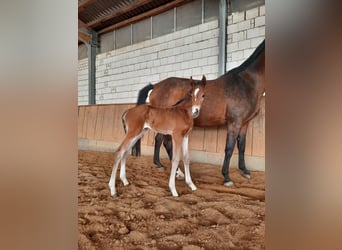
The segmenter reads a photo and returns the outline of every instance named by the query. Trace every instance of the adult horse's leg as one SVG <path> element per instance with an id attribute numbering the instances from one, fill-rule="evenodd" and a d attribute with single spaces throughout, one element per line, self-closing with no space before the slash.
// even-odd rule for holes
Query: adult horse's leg
<path id="1" fill-rule="evenodd" d="M 164 170 L 164 166 L 161 164 L 160 159 L 160 149 L 164 139 L 164 135 L 157 133 L 155 137 L 155 141 L 154 154 L 154 164 L 156 164 L 158 169 Z"/>
<path id="2" fill-rule="evenodd" d="M 183 138 L 182 146 L 183 160 L 185 172 L 185 180 L 188 185 L 191 189 L 193 191 L 195 191 L 197 189 L 193 182 L 191 178 L 189 166 L 190 162 L 189 152 L 188 149 L 188 136 L 187 136 Z"/>
<path id="3" fill-rule="evenodd" d="M 163 170 L 164 170 L 165 167 L 161 164 L 160 159 L 160 152 L 161 144 L 163 144 L 166 150 L 170 160 L 172 161 L 172 157 L 173 153 L 172 154 L 173 149 L 172 144 L 172 139 L 171 135 L 163 135 L 159 133 L 155 136 L 154 159 L 154 164 L 156 164 L 158 169 Z M 176 173 L 176 178 L 180 180 L 184 179 L 184 173 L 179 169 L 181 168 L 177 168 Z"/>
<path id="4" fill-rule="evenodd" d="M 243 176 L 249 179 L 250 177 L 250 173 L 248 169 L 246 168 L 245 163 L 245 157 L 244 159 L 246 140 L 246 134 L 248 126 L 248 123 L 241 128 L 239 135 L 237 139 L 237 144 L 239 155 L 238 162 L 238 166 L 241 171 L 242 176 Z"/>
<path id="5" fill-rule="evenodd" d="M 229 176 L 229 167 L 231 156 L 232 156 L 236 141 L 237 137 L 237 132 L 229 128 L 231 127 L 229 125 L 228 128 L 226 143 L 225 154 L 224 162 L 222 168 L 222 173 L 224 177 L 224 185 L 227 186 L 233 186 L 234 184 L 231 180 Z"/>
<path id="6" fill-rule="evenodd" d="M 166 150 L 170 160 L 172 160 L 172 139 L 171 135 L 164 135 L 163 142 L 164 147 Z"/>
<path id="7" fill-rule="evenodd" d="M 141 154 L 141 140 L 140 138 L 132 148 L 131 153 L 132 156 L 140 156 Z"/>

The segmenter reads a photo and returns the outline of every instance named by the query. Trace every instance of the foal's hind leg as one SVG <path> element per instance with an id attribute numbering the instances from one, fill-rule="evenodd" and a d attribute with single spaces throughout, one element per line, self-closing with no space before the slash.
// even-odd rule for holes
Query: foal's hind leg
<path id="1" fill-rule="evenodd" d="M 137 135 L 132 138 L 133 139 L 128 140 L 125 151 L 121 159 L 120 176 L 121 181 L 122 181 L 125 186 L 129 184 L 129 183 L 126 177 L 126 160 L 129 150 L 133 147 L 137 140 L 141 140 L 139 139 L 145 134 L 146 130 L 147 129 L 143 129 L 140 134 Z"/>
<path id="2" fill-rule="evenodd" d="M 115 186 L 116 174 L 118 167 L 120 161 L 123 155 L 123 151 L 122 153 L 121 148 L 120 146 L 119 148 L 114 154 L 114 162 L 112 171 L 110 180 L 108 184 L 111 192 L 111 196 L 116 196 L 116 188 Z"/>
<path id="3" fill-rule="evenodd" d="M 146 130 L 142 130 L 139 135 L 135 133 L 137 132 L 128 133 L 123 141 L 117 150 L 115 151 L 114 156 L 114 162 L 111 177 L 109 182 L 109 186 L 111 193 L 112 196 L 116 196 L 116 188 L 115 186 L 116 174 L 120 160 L 123 162 L 121 162 L 120 177 L 123 182 L 125 186 L 129 183 L 128 182 L 126 178 L 126 174 L 125 167 L 126 159 L 129 149 L 133 146 L 135 142 L 143 136 Z"/>
<path id="4" fill-rule="evenodd" d="M 123 183 L 125 186 L 129 184 L 129 183 L 126 177 L 126 161 L 127 155 L 129 150 L 127 150 L 124 154 L 121 160 L 120 174 L 120 178 Z"/>
<path id="5" fill-rule="evenodd" d="M 243 176 L 249 179 L 250 177 L 250 173 L 248 169 L 246 168 L 245 163 L 245 157 L 244 159 L 246 140 L 246 133 L 248 125 L 248 124 L 241 128 L 239 135 L 237 139 L 237 145 L 239 153 L 238 166 L 241 171 L 242 176 Z"/>

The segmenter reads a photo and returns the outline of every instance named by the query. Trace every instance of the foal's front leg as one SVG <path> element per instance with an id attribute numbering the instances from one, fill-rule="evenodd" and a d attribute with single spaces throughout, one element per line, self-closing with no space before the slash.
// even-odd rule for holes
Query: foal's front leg
<path id="1" fill-rule="evenodd" d="M 192 181 L 190 173 L 189 165 L 190 161 L 188 146 L 188 136 L 187 136 L 183 138 L 182 146 L 183 160 L 185 172 L 185 180 L 188 185 L 191 189 L 193 191 L 195 191 L 197 189 L 193 182 Z"/>
<path id="2" fill-rule="evenodd" d="M 178 167 L 181 152 L 181 148 L 182 138 L 179 136 L 173 136 L 172 140 L 173 144 L 173 155 L 172 164 L 169 182 L 169 187 L 173 196 L 178 198 L 178 194 L 175 187 L 175 183 L 176 171 Z"/>

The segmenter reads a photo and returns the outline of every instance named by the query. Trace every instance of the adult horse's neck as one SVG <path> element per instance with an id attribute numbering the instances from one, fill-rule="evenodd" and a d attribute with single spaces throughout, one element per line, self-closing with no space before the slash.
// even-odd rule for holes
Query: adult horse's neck
<path id="1" fill-rule="evenodd" d="M 226 75 L 231 74 L 238 74 L 242 72 L 247 72 L 252 74 L 256 77 L 252 77 L 259 80 L 253 82 L 258 85 L 257 86 L 258 92 L 263 93 L 265 90 L 265 39 L 246 60 L 239 66 L 227 72 Z"/>
<path id="2" fill-rule="evenodd" d="M 235 73 L 239 73 L 239 72 L 247 70 L 252 71 L 257 71 L 260 73 L 265 71 L 265 39 L 246 60 L 239 66 L 233 69 L 228 72 Z"/>

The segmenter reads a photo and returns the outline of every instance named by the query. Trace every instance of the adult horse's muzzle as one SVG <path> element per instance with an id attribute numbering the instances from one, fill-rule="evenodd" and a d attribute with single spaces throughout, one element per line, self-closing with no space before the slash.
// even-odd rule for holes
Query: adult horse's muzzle
<path id="1" fill-rule="evenodd" d="M 197 107 L 193 107 L 192 110 L 192 116 L 193 118 L 197 118 L 199 115 L 200 109 Z"/>

